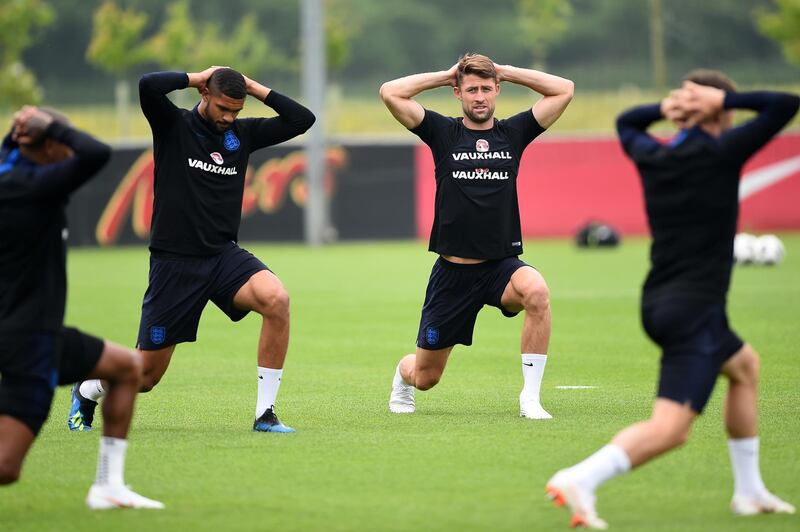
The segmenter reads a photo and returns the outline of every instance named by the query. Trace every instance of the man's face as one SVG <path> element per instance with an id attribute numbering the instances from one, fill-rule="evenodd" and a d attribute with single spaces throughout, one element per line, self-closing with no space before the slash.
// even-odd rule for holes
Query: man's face
<path id="1" fill-rule="evenodd" d="M 221 93 L 216 93 L 209 91 L 204 95 L 205 107 L 205 119 L 216 128 L 219 132 L 223 132 L 230 128 L 237 116 L 244 106 L 244 99 L 235 99 L 227 96 Z"/>
<path id="2" fill-rule="evenodd" d="M 488 78 L 483 78 L 473 74 L 469 74 L 464 76 L 459 86 L 454 87 L 454 92 L 456 96 L 462 103 L 463 114 L 473 122 L 480 124 L 484 123 L 492 119 L 495 109 L 495 102 L 500 90 L 500 86 L 494 79 Z"/>

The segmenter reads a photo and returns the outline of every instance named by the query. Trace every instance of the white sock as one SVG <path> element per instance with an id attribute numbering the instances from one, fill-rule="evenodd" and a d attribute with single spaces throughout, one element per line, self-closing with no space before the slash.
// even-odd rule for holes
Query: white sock
<path id="1" fill-rule="evenodd" d="M 400 363 L 398 363 L 392 384 L 393 387 L 402 385 L 407 386 L 409 386 L 402 377 L 401 373 L 400 372 Z"/>
<path id="2" fill-rule="evenodd" d="M 581 462 L 567 470 L 568 474 L 572 475 L 577 483 L 590 492 L 594 492 L 599 485 L 610 479 L 628 472 L 631 468 L 630 459 L 622 448 L 613 444 L 608 444 Z"/>
<path id="3" fill-rule="evenodd" d="M 761 476 L 759 464 L 759 437 L 750 437 L 752 438 L 733 439 L 729 439 L 728 442 L 735 484 L 735 494 L 752 497 L 760 495 L 767 491 Z"/>
<path id="4" fill-rule="evenodd" d="M 95 484 L 109 486 L 117 486 L 124 485 L 124 471 L 125 457 L 128 444 L 127 440 L 116 438 L 103 436 L 100 440 L 100 445 L 98 457 L 98 463 Z"/>
<path id="5" fill-rule="evenodd" d="M 91 380 L 87 380 L 82 382 L 79 388 L 80 395 L 87 399 L 98 402 L 100 398 L 104 397 L 106 392 L 102 384 L 102 381 L 98 379 L 93 379 Z"/>
<path id="6" fill-rule="evenodd" d="M 522 354 L 522 371 L 524 383 L 520 396 L 523 401 L 533 401 L 540 405 L 540 392 L 541 384 L 547 359 L 547 354 Z"/>
<path id="7" fill-rule="evenodd" d="M 280 385 L 283 370 L 270 368 L 258 367 L 258 390 L 257 395 L 256 418 L 257 420 L 267 409 L 275 407 L 274 406 Z"/>

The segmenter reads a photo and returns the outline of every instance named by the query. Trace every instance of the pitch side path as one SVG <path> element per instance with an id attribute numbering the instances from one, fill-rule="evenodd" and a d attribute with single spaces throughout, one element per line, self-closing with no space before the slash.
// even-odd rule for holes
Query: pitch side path
<path id="1" fill-rule="evenodd" d="M 84 505 L 85 488 L 92 480 L 100 430 L 74 434 L 66 429 L 69 388 L 59 389 L 50 417 L 30 455 L 20 484 L 0 489 L 0 531 L 317 530 L 566 530 L 568 515 L 545 502 L 543 484 L 555 470 L 575 462 L 608 440 L 619 428 L 647 416 L 654 392 L 658 352 L 640 329 L 638 309 L 639 288 L 647 267 L 647 240 L 625 240 L 617 250 L 581 251 L 565 240 L 527 241 L 524 259 L 542 270 L 552 292 L 553 338 L 541 397 L 553 420 L 538 422 L 518 418 L 518 395 L 521 385 L 518 338 L 522 320 L 502 320 L 496 309 L 485 308 L 478 320 L 473 348 L 455 348 L 444 380 L 433 391 L 417 393 L 417 414 L 401 416 L 388 413 L 387 402 L 396 359 L 412 350 L 426 281 L 435 257 L 419 242 L 342 244 L 316 250 L 294 245 L 246 245 L 281 277 L 291 294 L 292 336 L 281 392 L 281 416 L 299 432 L 289 435 L 251 433 L 252 405 L 256 390 L 253 354 L 261 320 L 251 316 L 233 327 L 216 307 L 207 306 L 197 343 L 181 347 L 160 387 L 137 401 L 126 478 L 135 488 L 167 504 L 163 512 L 125 511 L 89 512 Z M 737 267 L 728 305 L 735 329 L 762 354 L 761 414 L 762 470 L 769 487 L 789 501 L 800 504 L 800 385 L 800 326 L 800 234 L 782 236 L 788 255 L 779 267 Z M 722 380 L 687 447 L 602 488 L 599 512 L 618 530 L 798 530 L 800 516 L 733 517 L 728 510 L 732 481 L 721 418 Z M 138 248 L 72 249 L 69 259 L 70 287 L 66 323 L 81 323 L 87 331 L 126 345 L 134 343 L 141 299 L 147 280 L 147 251 Z"/>

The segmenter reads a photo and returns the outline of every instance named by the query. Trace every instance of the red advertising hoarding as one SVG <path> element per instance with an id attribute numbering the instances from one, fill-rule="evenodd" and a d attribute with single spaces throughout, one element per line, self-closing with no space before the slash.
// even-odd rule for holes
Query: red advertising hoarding
<path id="1" fill-rule="evenodd" d="M 572 235 L 579 226 L 590 220 L 599 220 L 612 225 L 626 235 L 640 235 L 648 232 L 641 188 L 635 167 L 625 156 L 617 139 L 553 139 L 541 138 L 528 147 L 523 158 L 518 179 L 518 189 L 523 237 Z M 800 133 L 787 133 L 774 140 L 746 165 L 740 188 L 741 205 L 740 226 L 742 230 L 757 231 L 800 230 Z M 417 145 L 415 153 L 415 180 L 417 236 L 427 238 L 432 224 L 435 188 L 434 165 L 430 151 L 426 145 Z"/>

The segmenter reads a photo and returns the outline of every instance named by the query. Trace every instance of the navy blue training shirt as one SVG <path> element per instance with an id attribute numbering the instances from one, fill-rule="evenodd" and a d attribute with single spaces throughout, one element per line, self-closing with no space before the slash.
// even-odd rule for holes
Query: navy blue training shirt
<path id="1" fill-rule="evenodd" d="M 648 134 L 647 127 L 663 118 L 658 104 L 636 107 L 621 114 L 617 121 L 618 133 L 625 151 L 635 164 L 640 174 L 652 240 L 650 255 L 651 267 L 643 287 L 643 301 L 648 302 L 667 297 L 693 298 L 714 301 L 724 301 L 729 287 L 733 260 L 733 240 L 736 232 L 739 206 L 738 190 L 741 171 L 746 161 L 782 129 L 796 113 L 800 99 L 795 95 L 773 92 L 726 93 L 724 109 L 749 109 L 758 112 L 756 117 L 715 137 L 697 127 L 681 132 L 672 143 L 663 144 Z"/>
<path id="2" fill-rule="evenodd" d="M 472 130 L 463 125 L 463 118 L 450 118 L 426 109 L 423 121 L 411 131 L 430 147 L 435 164 L 436 191 L 434 220 L 428 249 L 441 255 L 490 260 L 519 255 L 523 252 L 517 191 L 517 177 L 521 158 L 527 145 L 546 130 L 539 125 L 530 108 L 507 119 L 495 119 L 493 128 L 486 130 Z"/>
<path id="3" fill-rule="evenodd" d="M 229 244 L 238 240 L 245 177 L 250 152 L 283 142 L 303 133 L 314 123 L 315 117 L 307 108 L 272 89 L 263 102 L 277 112 L 278 117 L 237 119 L 227 131 L 220 132 L 200 115 L 196 107 L 192 110 L 178 108 L 167 97 L 168 92 L 188 87 L 188 74 L 179 72 L 161 72 L 144 75 L 139 82 L 140 105 L 152 129 L 155 163 L 154 202 L 150 249 L 154 253 L 194 256 L 207 256 L 219 253 Z"/>
<path id="4" fill-rule="evenodd" d="M 20 153 L 19 146 L 7 135 L 0 149 L 0 335 L 23 332 L 53 332 L 61 330 L 65 311 L 67 283 L 66 272 L 66 239 L 67 235 L 66 206 L 70 194 L 97 173 L 110 157 L 110 147 L 87 134 L 53 121 L 44 134 L 70 147 L 73 153 L 72 157 L 58 163 L 39 165 L 27 159 Z"/>

